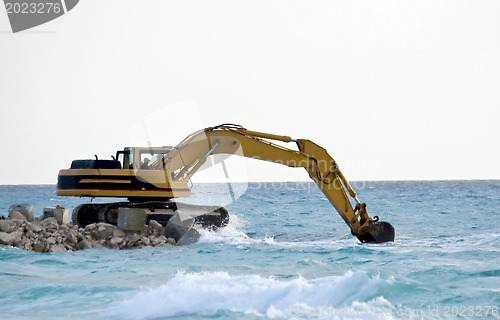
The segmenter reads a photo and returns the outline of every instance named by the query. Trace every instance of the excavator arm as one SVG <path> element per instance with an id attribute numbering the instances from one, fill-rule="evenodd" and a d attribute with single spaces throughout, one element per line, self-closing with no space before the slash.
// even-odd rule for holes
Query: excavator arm
<path id="1" fill-rule="evenodd" d="M 219 154 L 237 155 L 250 158 L 272 162 L 292 167 L 302 167 L 307 171 L 310 177 L 317 185 L 350 228 L 353 235 L 363 242 L 385 242 L 394 240 L 394 228 L 389 222 L 378 222 L 378 217 L 370 218 L 366 210 L 366 204 L 359 201 L 355 192 L 343 175 L 335 161 L 326 150 L 308 139 L 293 139 L 289 137 L 247 130 L 241 126 L 229 124 L 224 124 L 218 126 L 206 128 L 190 135 L 168 153 L 160 160 L 151 165 L 157 169 L 164 169 L 167 177 L 173 182 L 189 180 L 205 162 L 210 155 Z M 270 140 L 296 143 L 299 150 L 293 150 L 271 142 Z M 347 193 L 357 202 L 353 209 Z"/>

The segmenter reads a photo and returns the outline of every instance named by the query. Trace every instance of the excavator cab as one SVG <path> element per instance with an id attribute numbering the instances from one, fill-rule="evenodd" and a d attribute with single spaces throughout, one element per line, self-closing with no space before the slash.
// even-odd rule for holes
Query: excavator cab
<path id="1" fill-rule="evenodd" d="M 123 169 L 144 169 L 163 170 L 163 164 L 162 160 L 165 156 L 172 148 L 170 147 L 155 147 L 157 148 L 150 147 L 138 148 L 140 147 L 131 148 L 133 147 L 128 147 L 121 151 L 117 151 L 116 155 L 116 159 L 120 162 Z M 143 165 L 148 162 L 147 166 Z"/>
<path id="2" fill-rule="evenodd" d="M 115 197 L 132 199 L 134 201 L 143 201 L 157 199 L 168 200 L 173 198 L 188 197 L 192 195 L 187 181 L 172 181 L 169 173 L 162 164 L 163 157 L 170 148 L 166 147 L 151 148 L 145 147 L 128 147 L 121 151 L 117 151 L 115 160 L 74 160 L 70 168 L 60 170 L 58 175 L 57 194 L 63 196 Z M 140 167 L 146 157 L 154 160 L 149 163 L 148 170 Z"/>

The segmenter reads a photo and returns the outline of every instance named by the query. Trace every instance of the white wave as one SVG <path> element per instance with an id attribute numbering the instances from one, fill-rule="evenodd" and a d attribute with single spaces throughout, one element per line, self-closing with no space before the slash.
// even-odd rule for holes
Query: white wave
<path id="1" fill-rule="evenodd" d="M 373 310 L 391 310 L 395 308 L 382 297 L 377 297 L 378 287 L 385 281 L 377 277 L 371 278 L 365 272 L 349 272 L 342 276 L 333 276 L 308 280 L 301 277 L 290 279 L 265 278 L 258 275 L 246 275 L 232 276 L 225 272 L 201 273 L 188 273 L 180 272 L 165 284 L 156 288 L 144 289 L 136 296 L 117 305 L 107 314 L 111 317 L 130 319 L 146 319 L 186 315 L 212 315 L 222 310 L 245 313 L 250 313 L 260 316 L 271 318 L 332 318 L 347 319 L 351 318 L 364 319 L 375 318 Z"/>
<path id="2" fill-rule="evenodd" d="M 320 240 L 290 241 L 278 241 L 272 236 L 254 239 L 249 237 L 242 230 L 247 222 L 234 215 L 230 215 L 229 223 L 226 227 L 213 231 L 201 228 L 198 230 L 201 236 L 197 243 L 222 243 L 231 245 L 252 244 L 258 244 L 260 243 L 268 245 L 286 248 L 323 248 L 335 250 L 342 248 L 355 246 L 359 244 L 359 241 L 353 237 L 350 237 L 346 239 L 326 239 Z"/>
<path id="3" fill-rule="evenodd" d="M 244 232 L 239 230 L 243 228 L 244 222 L 239 217 L 234 215 L 230 215 L 229 223 L 226 227 L 213 231 L 208 230 L 202 228 L 198 230 L 200 234 L 200 238 L 197 243 L 223 243 L 236 244 L 251 243 L 252 241 Z"/>

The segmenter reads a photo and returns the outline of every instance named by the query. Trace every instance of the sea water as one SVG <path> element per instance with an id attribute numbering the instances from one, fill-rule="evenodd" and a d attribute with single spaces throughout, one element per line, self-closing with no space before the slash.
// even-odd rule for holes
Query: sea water
<path id="1" fill-rule="evenodd" d="M 221 195 L 221 185 L 195 185 L 193 191 L 202 196 L 197 200 L 214 203 L 223 198 L 231 220 L 227 227 L 217 231 L 203 231 L 200 241 L 192 245 L 127 250 L 93 249 L 83 251 L 39 254 L 9 247 L 0 249 L 0 319 L 381 319 L 500 319 L 500 181 L 441 181 L 401 182 L 358 182 L 354 184 L 360 199 L 368 204 L 368 213 L 394 225 L 396 232 L 396 242 L 377 244 L 363 244 L 350 234 L 349 229 L 314 183 L 297 182 L 279 183 L 252 183 L 234 187 L 229 201 Z M 29 202 L 35 205 L 35 216 L 41 214 L 43 207 L 59 205 L 71 208 L 90 199 L 56 197 L 55 186 L 0 186 L 0 214 L 6 215 L 11 204 Z"/>

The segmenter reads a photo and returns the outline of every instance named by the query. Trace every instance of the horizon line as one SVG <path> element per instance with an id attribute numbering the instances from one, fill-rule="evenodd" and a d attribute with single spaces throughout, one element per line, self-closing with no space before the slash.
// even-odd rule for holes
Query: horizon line
<path id="1" fill-rule="evenodd" d="M 479 178 L 477 179 L 468 178 L 464 179 L 403 179 L 399 180 L 395 179 L 381 180 L 349 180 L 348 183 L 363 182 L 423 182 L 456 181 L 500 181 L 500 178 L 491 178 L 485 179 Z M 193 182 L 193 184 L 213 184 L 238 183 L 294 183 L 301 182 L 314 183 L 314 180 L 276 180 L 274 181 L 227 181 L 205 182 Z M 0 184 L 0 186 L 49 186 L 57 185 L 57 183 L 22 183 L 18 184 Z"/>

